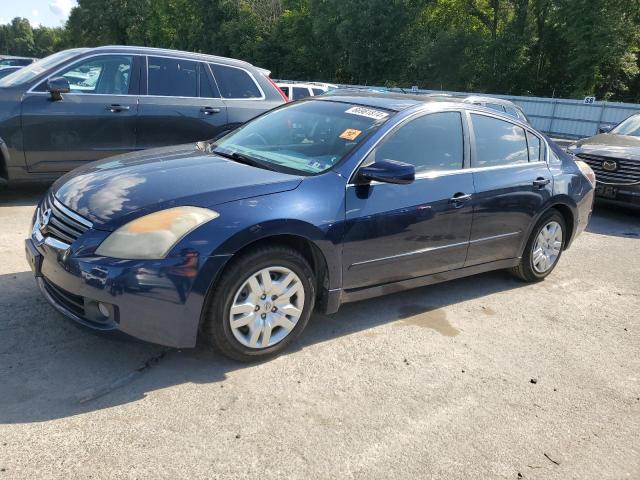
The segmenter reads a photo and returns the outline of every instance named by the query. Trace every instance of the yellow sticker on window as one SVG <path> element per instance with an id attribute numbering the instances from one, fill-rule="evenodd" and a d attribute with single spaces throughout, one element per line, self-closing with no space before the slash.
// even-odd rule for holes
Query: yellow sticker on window
<path id="1" fill-rule="evenodd" d="M 351 141 L 355 140 L 361 133 L 361 131 L 356 129 L 347 129 L 343 131 L 339 137 L 339 138 Z"/>

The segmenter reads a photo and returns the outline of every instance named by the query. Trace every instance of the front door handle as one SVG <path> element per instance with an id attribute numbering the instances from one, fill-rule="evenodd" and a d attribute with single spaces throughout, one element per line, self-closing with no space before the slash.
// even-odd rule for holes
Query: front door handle
<path id="1" fill-rule="evenodd" d="M 453 208 L 461 208 L 467 201 L 471 200 L 472 196 L 471 194 L 466 194 L 462 192 L 457 192 L 454 196 L 450 198 L 449 202 L 455 207 Z"/>
<path id="2" fill-rule="evenodd" d="M 533 186 L 538 188 L 542 188 L 550 183 L 550 179 L 542 177 L 538 177 L 537 179 L 533 181 Z"/>
<path id="3" fill-rule="evenodd" d="M 130 106 L 126 105 L 115 104 L 111 104 L 106 106 L 106 109 L 113 113 L 119 112 L 126 111 L 130 110 Z"/>
<path id="4" fill-rule="evenodd" d="M 221 111 L 220 108 L 208 107 L 203 107 L 199 110 L 206 115 L 210 115 L 218 113 Z"/>

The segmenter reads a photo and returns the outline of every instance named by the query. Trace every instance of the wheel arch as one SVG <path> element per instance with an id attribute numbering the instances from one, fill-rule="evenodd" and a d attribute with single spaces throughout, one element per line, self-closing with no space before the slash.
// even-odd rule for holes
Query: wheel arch
<path id="1" fill-rule="evenodd" d="M 575 236 L 575 232 L 577 224 L 577 206 L 573 200 L 567 196 L 554 198 L 542 207 L 538 214 L 532 218 L 528 231 L 523 237 L 519 252 L 522 257 L 528 241 L 533 229 L 541 217 L 551 210 L 556 210 L 561 214 L 565 221 L 567 228 L 567 238 L 563 250 L 568 249 Z"/>
<path id="2" fill-rule="evenodd" d="M 216 283 L 235 258 L 243 253 L 259 247 L 275 245 L 287 246 L 299 252 L 308 261 L 316 279 L 316 305 L 320 310 L 325 311 L 329 302 L 329 292 L 333 284 L 341 281 L 340 275 L 341 271 L 337 266 L 337 261 L 334 257 L 338 253 L 325 245 L 320 245 L 328 242 L 319 242 L 314 236 L 291 231 L 291 228 L 281 230 L 269 228 L 269 232 L 256 237 L 248 238 L 242 234 L 238 234 L 228 240 L 217 249 L 215 255 L 221 254 L 227 259 L 214 275 L 206 279 L 206 285 L 200 284 L 204 291 L 204 298 L 200 318 L 200 326 L 205 320 L 206 313 L 209 309 Z M 198 279 L 198 282 L 205 282 L 205 279 Z M 308 229 L 307 233 L 312 233 Z"/>
<path id="3" fill-rule="evenodd" d="M 234 257 L 256 248 L 268 246 L 279 245 L 286 246 L 299 252 L 307 261 L 311 267 L 316 279 L 317 292 L 321 293 L 322 289 L 328 289 L 329 285 L 329 277 L 327 261 L 325 256 L 321 249 L 311 240 L 303 236 L 289 233 L 282 233 L 262 237 L 251 242 L 238 249 L 233 255 Z"/>
<path id="4" fill-rule="evenodd" d="M 547 211 L 553 209 L 557 210 L 563 216 L 567 230 L 567 237 L 563 249 L 566 250 L 570 245 L 573 239 L 575 231 L 576 225 L 576 221 L 575 214 L 572 210 L 567 204 L 563 203 L 555 203 L 548 208 Z"/>

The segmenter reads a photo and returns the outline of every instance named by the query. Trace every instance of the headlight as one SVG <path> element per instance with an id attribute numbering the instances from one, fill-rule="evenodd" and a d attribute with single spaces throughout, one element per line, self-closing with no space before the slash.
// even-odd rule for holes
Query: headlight
<path id="1" fill-rule="evenodd" d="M 117 229 L 108 236 L 96 250 L 96 254 L 110 257 L 128 259 L 163 259 L 177 243 L 190 232 L 202 224 L 219 217 L 217 212 L 203 208 L 188 206 L 183 206 L 159 211 L 134 220 Z"/>

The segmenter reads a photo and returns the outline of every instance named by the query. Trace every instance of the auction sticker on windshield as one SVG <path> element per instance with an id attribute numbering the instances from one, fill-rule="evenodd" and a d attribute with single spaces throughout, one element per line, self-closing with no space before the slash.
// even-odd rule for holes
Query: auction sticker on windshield
<path id="1" fill-rule="evenodd" d="M 386 118 L 389 114 L 386 112 L 369 108 L 357 106 L 356 107 L 352 107 L 346 110 L 345 113 L 362 116 L 374 119 L 379 120 Z"/>
<path id="2" fill-rule="evenodd" d="M 351 141 L 355 140 L 360 134 L 362 130 L 352 129 L 346 129 L 340 134 L 339 138 Z"/>

